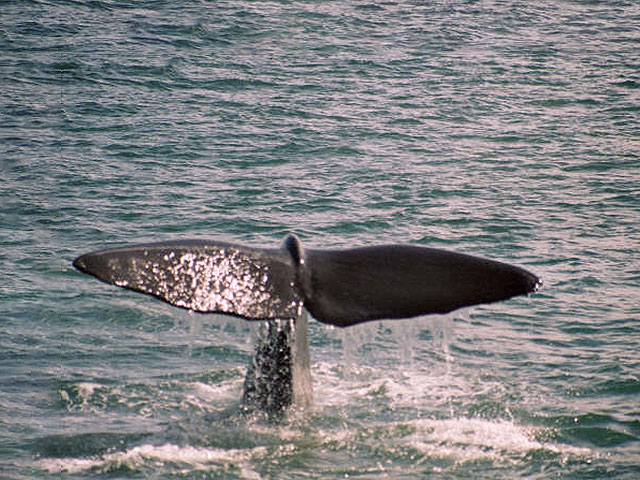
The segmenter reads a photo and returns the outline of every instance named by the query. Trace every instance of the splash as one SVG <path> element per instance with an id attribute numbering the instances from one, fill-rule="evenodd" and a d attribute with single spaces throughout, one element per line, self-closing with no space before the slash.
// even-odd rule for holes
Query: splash
<path id="1" fill-rule="evenodd" d="M 403 439 L 402 443 L 410 446 L 431 457 L 448 458 L 457 462 L 467 462 L 479 460 L 488 460 L 499 463 L 512 462 L 534 452 L 545 451 L 551 454 L 579 456 L 584 456 L 593 453 L 588 449 L 578 448 L 550 443 L 541 442 L 535 439 L 539 433 L 536 429 L 522 426 L 508 420 L 487 420 L 476 418 L 456 418 L 440 420 L 416 420 L 409 423 L 415 432 Z"/>
<path id="2" fill-rule="evenodd" d="M 67 458 L 45 459 L 40 462 L 42 469 L 53 474 L 65 473 L 76 474 L 86 472 L 106 473 L 120 471 L 139 471 L 146 467 L 152 468 L 174 466 L 177 473 L 185 468 L 192 470 L 211 472 L 223 472 L 234 470 L 243 478 L 252 479 L 259 479 L 260 475 L 249 467 L 248 463 L 253 459 L 258 459 L 266 454 L 266 447 L 258 447 L 247 449 L 229 449 L 207 448 L 188 446 L 178 446 L 171 443 L 158 446 L 150 445 L 141 445 L 121 452 L 109 453 L 98 457 L 88 458 Z"/>

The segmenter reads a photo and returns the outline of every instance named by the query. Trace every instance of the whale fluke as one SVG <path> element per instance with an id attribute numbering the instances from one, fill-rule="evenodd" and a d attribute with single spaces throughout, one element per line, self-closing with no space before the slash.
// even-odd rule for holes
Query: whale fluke
<path id="1" fill-rule="evenodd" d="M 343 327 L 377 319 L 396 319 L 436 313 L 443 314 L 464 307 L 480 304 L 496 302 L 532 292 L 538 288 L 540 281 L 535 275 L 521 268 L 508 264 L 433 248 L 391 245 L 335 251 L 311 250 L 307 252 L 303 273 L 304 305 L 313 316 L 323 322 Z"/>
<path id="2" fill-rule="evenodd" d="M 97 251 L 77 257 L 73 263 L 76 268 L 105 282 L 154 296 L 176 306 L 199 312 L 215 312 L 238 316 L 250 320 L 267 320 L 258 333 L 254 355 L 246 374 L 240 411 L 248 413 L 261 412 L 277 420 L 292 404 L 307 409 L 312 403 L 312 388 L 310 374 L 306 310 L 319 321 L 342 327 L 377 319 L 404 318 L 435 313 L 446 313 L 462 307 L 499 301 L 534 291 L 541 283 L 537 277 L 524 269 L 503 263 L 432 248 L 393 245 L 337 250 L 304 250 L 296 236 L 288 236 L 280 249 L 263 249 L 212 241 L 191 240 L 141 244 Z"/>
<path id="3" fill-rule="evenodd" d="M 212 241 L 188 240 L 141 244 L 101 250 L 83 255 L 75 259 L 73 264 L 77 269 L 108 283 L 154 296 L 175 306 L 202 313 L 215 312 L 239 316 L 250 320 L 296 318 L 300 309 L 301 299 L 295 286 L 295 267 L 290 255 L 285 249 L 260 249 Z"/>
<path id="4" fill-rule="evenodd" d="M 141 244 L 97 251 L 80 256 L 72 263 L 76 268 L 105 282 L 154 296 L 176 306 L 199 312 L 215 312 L 238 316 L 249 320 L 296 319 L 304 306 L 319 322 L 344 327 L 372 320 L 405 318 L 436 313 L 446 313 L 462 307 L 499 301 L 536 291 L 541 281 L 525 269 L 504 263 L 433 248 L 401 245 L 376 246 L 341 250 L 304 250 L 296 236 L 288 236 L 281 249 L 265 249 L 205 240 L 191 240 Z"/>

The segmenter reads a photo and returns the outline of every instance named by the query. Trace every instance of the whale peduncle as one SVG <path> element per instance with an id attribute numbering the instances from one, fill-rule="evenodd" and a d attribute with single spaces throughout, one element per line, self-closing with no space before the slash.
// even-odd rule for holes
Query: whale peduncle
<path id="1" fill-rule="evenodd" d="M 312 405 L 312 388 L 310 372 L 310 360 L 307 333 L 307 315 L 303 312 L 297 319 L 280 319 L 261 322 L 257 329 L 253 356 L 249 364 L 245 378 L 241 407 L 245 413 L 261 412 L 272 418 L 280 418 L 290 407 L 306 409 Z"/>

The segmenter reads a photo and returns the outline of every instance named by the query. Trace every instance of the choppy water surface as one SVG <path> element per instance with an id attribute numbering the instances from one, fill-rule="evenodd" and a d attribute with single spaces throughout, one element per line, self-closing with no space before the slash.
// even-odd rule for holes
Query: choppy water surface
<path id="1" fill-rule="evenodd" d="M 640 9 L 635 1 L 607 1 L 253 2 L 78 1 L 4 1 L 0 7 L 0 302 L 0 475 L 4 478 L 380 478 L 637 478 L 640 473 L 640 114 Z M 287 232 L 296 232 L 307 245 L 321 248 L 382 243 L 411 243 L 448 248 L 522 265 L 544 278 L 544 290 L 528 298 L 475 308 L 450 317 L 374 323 L 342 331 L 311 324 L 315 408 L 276 425 L 235 415 L 251 347 L 251 327 L 236 319 L 188 314 L 148 298 L 103 285 L 73 270 L 70 261 L 79 253 L 109 245 L 172 238 L 211 238 L 260 245 L 277 245 Z"/>

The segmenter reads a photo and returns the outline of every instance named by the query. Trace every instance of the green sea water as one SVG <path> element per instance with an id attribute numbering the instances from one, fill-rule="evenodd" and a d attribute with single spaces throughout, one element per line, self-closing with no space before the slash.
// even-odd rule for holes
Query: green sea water
<path id="1" fill-rule="evenodd" d="M 640 5 L 635 1 L 226 1 L 17 1 L 0 1 L 0 478 L 50 478 L 338 478 L 533 479 L 640 478 Z M 315 406 L 275 424 L 236 416 L 244 373 L 251 354 L 252 325 L 234 318 L 181 312 L 150 298 L 104 285 L 72 269 L 71 260 L 82 252 L 125 243 L 182 238 L 203 238 L 276 247 L 290 231 L 314 248 L 406 243 L 451 249 L 521 265 L 542 277 L 545 287 L 533 295 L 445 316 L 373 323 L 342 330 L 312 322 L 310 333 Z"/>

